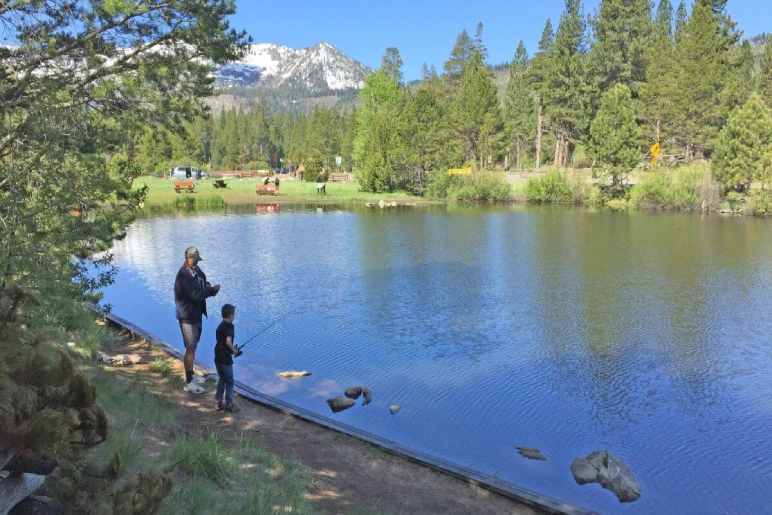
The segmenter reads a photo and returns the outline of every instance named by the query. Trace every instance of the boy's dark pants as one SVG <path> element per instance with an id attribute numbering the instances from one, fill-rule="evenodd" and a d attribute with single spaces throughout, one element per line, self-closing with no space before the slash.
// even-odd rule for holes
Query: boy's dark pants
<path id="1" fill-rule="evenodd" d="M 216 368 L 218 375 L 218 381 L 216 393 L 216 401 L 220 404 L 223 400 L 223 392 L 225 396 L 225 405 L 230 406 L 233 402 L 234 382 L 233 369 L 233 365 L 216 364 Z"/>

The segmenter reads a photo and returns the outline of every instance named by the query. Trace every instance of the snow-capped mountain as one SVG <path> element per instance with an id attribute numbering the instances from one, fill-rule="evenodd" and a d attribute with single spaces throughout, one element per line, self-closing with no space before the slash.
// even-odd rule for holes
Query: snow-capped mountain
<path id="1" fill-rule="evenodd" d="M 285 89 L 300 90 L 312 95 L 356 89 L 362 88 L 364 78 L 368 71 L 367 67 L 344 54 L 328 43 L 322 42 L 315 46 L 302 49 L 295 49 L 280 45 L 264 43 L 251 45 L 246 54 L 240 61 L 221 66 L 215 74 L 218 85 L 223 88 L 240 87 L 261 87 L 271 89 Z"/>

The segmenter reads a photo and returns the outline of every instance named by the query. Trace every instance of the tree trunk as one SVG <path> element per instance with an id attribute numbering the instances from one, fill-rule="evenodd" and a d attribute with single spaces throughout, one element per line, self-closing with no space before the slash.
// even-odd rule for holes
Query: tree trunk
<path id="1" fill-rule="evenodd" d="M 657 144 L 660 144 L 661 134 L 661 123 L 659 119 L 658 118 L 656 122 L 655 135 L 655 140 Z"/>
<path id="2" fill-rule="evenodd" d="M 521 164 L 521 145 L 519 139 L 516 145 L 516 151 L 517 169 L 519 172 L 522 168 Z"/>
<path id="3" fill-rule="evenodd" d="M 540 170 L 541 160 L 542 133 L 543 131 L 543 120 L 542 105 L 540 100 L 538 103 L 537 122 L 537 126 L 536 145 L 535 166 L 536 170 Z"/>
<path id="4" fill-rule="evenodd" d="M 562 159 L 561 154 L 562 148 L 561 139 L 562 135 L 558 134 L 556 139 L 554 155 L 553 160 L 553 166 L 557 168 L 561 166 Z"/>

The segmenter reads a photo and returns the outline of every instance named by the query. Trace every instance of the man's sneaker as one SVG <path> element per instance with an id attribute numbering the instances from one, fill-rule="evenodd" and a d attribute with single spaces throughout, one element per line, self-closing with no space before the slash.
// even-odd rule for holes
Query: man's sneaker
<path id="1" fill-rule="evenodd" d="M 224 407 L 224 410 L 231 413 L 238 413 L 240 410 L 240 408 L 234 404 L 229 404 Z"/>
<path id="2" fill-rule="evenodd" d="M 190 382 L 192 383 L 187 383 L 184 388 L 184 391 L 189 393 L 196 394 L 196 395 L 201 394 L 205 392 L 204 388 L 203 388 L 194 382 Z"/>

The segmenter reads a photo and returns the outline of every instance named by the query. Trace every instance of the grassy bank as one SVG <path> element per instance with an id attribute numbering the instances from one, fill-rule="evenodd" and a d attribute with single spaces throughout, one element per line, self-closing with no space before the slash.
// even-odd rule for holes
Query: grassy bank
<path id="1" fill-rule="evenodd" d="M 257 185 L 262 184 L 262 180 L 256 178 L 226 179 L 227 188 L 215 188 L 213 179 L 205 179 L 196 182 L 196 193 L 174 193 L 174 180 L 151 177 L 141 177 L 134 181 L 135 188 L 148 186 L 148 194 L 144 204 L 147 208 L 173 206 L 184 208 L 216 208 L 228 204 L 272 203 L 278 202 L 295 203 L 355 203 L 378 202 L 382 200 L 387 202 L 414 203 L 428 202 L 427 200 L 404 192 L 386 193 L 370 193 L 360 191 L 358 183 L 327 183 L 325 195 L 318 195 L 315 183 L 285 180 L 280 182 L 280 194 L 276 196 L 257 195 L 255 191 Z"/>

